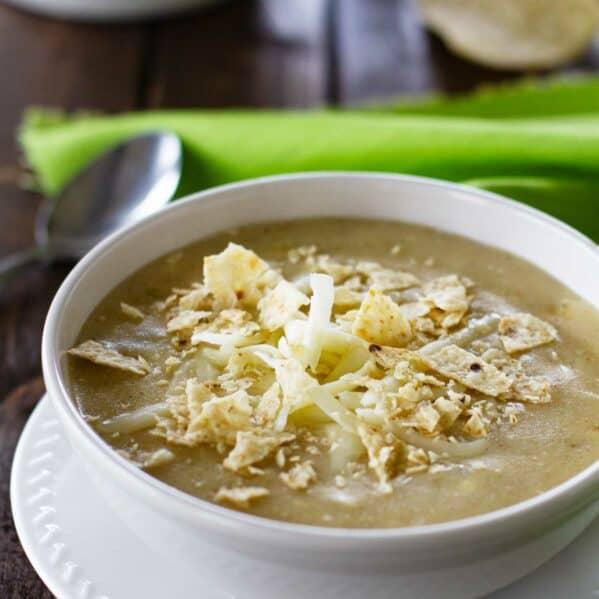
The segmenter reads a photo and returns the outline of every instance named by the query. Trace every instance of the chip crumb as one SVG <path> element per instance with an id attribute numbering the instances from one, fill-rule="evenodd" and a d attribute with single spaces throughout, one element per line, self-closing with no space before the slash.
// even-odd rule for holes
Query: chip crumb
<path id="1" fill-rule="evenodd" d="M 165 370 L 167 374 L 171 373 L 174 369 L 182 363 L 181 359 L 175 356 L 170 356 L 165 360 L 164 364 L 165 366 Z"/>
<path id="2" fill-rule="evenodd" d="M 139 309 L 125 302 L 120 303 L 121 310 L 125 315 L 135 320 L 142 320 L 145 318 L 145 314 Z"/>
<path id="3" fill-rule="evenodd" d="M 346 487 L 347 485 L 347 481 L 345 477 L 341 475 L 336 475 L 334 481 L 335 479 L 335 485 L 339 488 L 341 489 Z"/>
<path id="4" fill-rule="evenodd" d="M 284 448 L 279 448 L 276 454 L 276 456 L 275 460 L 277 465 L 280 469 L 284 468 L 286 461 L 286 456 Z"/>
<path id="5" fill-rule="evenodd" d="M 224 461 L 223 466 L 227 469 L 239 473 L 244 471 L 248 467 L 263 460 L 284 443 L 288 443 L 295 439 L 295 435 L 290 433 L 272 433 L 268 431 L 254 430 L 247 431 L 238 431 L 237 433 L 235 446 Z"/>
<path id="6" fill-rule="evenodd" d="M 311 461 L 304 461 L 295 465 L 288 471 L 280 474 L 280 478 L 290 489 L 298 491 L 307 489 L 309 485 L 316 481 L 317 476 Z"/>
<path id="7" fill-rule="evenodd" d="M 270 493 L 265 487 L 238 487 L 230 488 L 222 486 L 217 492 L 214 497 L 214 500 L 219 503 L 229 504 L 239 508 L 246 509 L 250 508 L 250 503 L 269 495 Z"/>
<path id="8" fill-rule="evenodd" d="M 101 418 L 99 415 L 96 415 L 84 414 L 83 417 L 87 422 L 93 423 L 98 421 L 102 419 Z"/>
<path id="9" fill-rule="evenodd" d="M 432 404 L 422 403 L 418 408 L 415 414 L 415 420 L 418 430 L 423 433 L 430 435 L 436 432 L 441 419 L 441 416 Z"/>
<path id="10" fill-rule="evenodd" d="M 524 376 L 519 372 L 513 380 L 511 389 L 514 400 L 535 404 L 543 404 L 551 401 L 551 385 L 546 381 L 540 378 Z"/>
<path id="11" fill-rule="evenodd" d="M 317 247 L 314 245 L 309 245 L 305 246 L 300 246 L 296 248 L 292 249 L 288 251 L 288 261 L 292 264 L 297 264 L 306 258 L 310 257 L 315 255 L 317 251 Z"/>
<path id="12" fill-rule="evenodd" d="M 394 439 L 393 443 L 389 444 L 383 435 L 371 427 L 363 423 L 359 423 L 357 429 L 358 434 L 363 444 L 367 451 L 369 460 L 368 465 L 375 473 L 379 481 L 379 491 L 387 495 L 393 491 L 389 481 L 397 475 L 400 466 L 405 458 L 405 444 L 398 439 Z"/>
<path id="13" fill-rule="evenodd" d="M 519 415 L 523 411 L 523 407 L 519 404 L 507 404 L 504 409 L 504 415 L 508 420 L 511 425 L 517 424 Z"/>
<path id="14" fill-rule="evenodd" d="M 470 412 L 471 412 L 470 418 L 468 419 L 463 428 L 464 433 L 473 437 L 477 438 L 486 436 L 488 431 L 487 428 L 486 423 L 479 409 L 472 408 Z"/>
<path id="15" fill-rule="evenodd" d="M 71 349 L 66 352 L 71 355 L 79 357 L 100 365 L 115 368 L 124 371 L 130 372 L 144 377 L 150 370 L 148 363 L 143 358 L 139 357 L 135 358 L 127 356 L 98 342 L 92 340 L 88 340 L 76 347 Z"/>
<path id="16" fill-rule="evenodd" d="M 153 452 L 143 460 L 142 466 L 147 469 L 161 466 L 169 463 L 173 461 L 175 457 L 174 453 L 167 449 L 162 448 Z"/>
<path id="17" fill-rule="evenodd" d="M 200 311 L 196 310 L 182 310 L 167 322 L 167 330 L 169 333 L 173 333 L 181 331 L 188 331 L 191 333 L 197 324 L 208 319 L 212 316 L 212 312 L 203 310 Z"/>
<path id="18" fill-rule="evenodd" d="M 420 283 L 419 279 L 412 274 L 404 271 L 388 269 L 378 267 L 368 271 L 369 284 L 383 291 L 394 291 L 406 289 L 417 285 Z M 356 267 L 359 268 L 361 263 Z"/>

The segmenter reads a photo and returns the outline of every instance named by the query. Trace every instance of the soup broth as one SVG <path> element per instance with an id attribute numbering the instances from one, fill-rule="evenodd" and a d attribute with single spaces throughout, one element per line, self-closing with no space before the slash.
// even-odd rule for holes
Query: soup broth
<path id="1" fill-rule="evenodd" d="M 165 256 L 145 266 L 108 293 L 89 316 L 68 359 L 68 382 L 78 409 L 109 445 L 158 479 L 196 497 L 269 518 L 291 522 L 338 527 L 398 527 L 441 522 L 482 514 L 530 498 L 572 477 L 599 458 L 598 313 L 552 277 L 517 257 L 457 236 L 410 224 L 357 220 L 326 219 L 259 224 L 221 233 Z"/>

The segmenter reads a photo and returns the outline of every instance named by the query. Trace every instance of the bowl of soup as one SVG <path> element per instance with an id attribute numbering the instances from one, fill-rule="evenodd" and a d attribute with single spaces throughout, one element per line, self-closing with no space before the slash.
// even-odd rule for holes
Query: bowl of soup
<path id="1" fill-rule="evenodd" d="M 376 174 L 318 173 L 267 178 L 225 186 L 193 195 L 102 242 L 79 263 L 61 287 L 48 314 L 43 343 L 44 376 L 50 397 L 86 470 L 119 519 L 165 556 L 165 577 L 169 558 L 195 563 L 209 550 L 227 567 L 223 589 L 244 596 L 326 596 L 477 597 L 505 585 L 537 567 L 577 536 L 599 512 L 599 311 L 599 252 L 592 242 L 559 221 L 513 201 L 459 185 L 417 177 Z"/>

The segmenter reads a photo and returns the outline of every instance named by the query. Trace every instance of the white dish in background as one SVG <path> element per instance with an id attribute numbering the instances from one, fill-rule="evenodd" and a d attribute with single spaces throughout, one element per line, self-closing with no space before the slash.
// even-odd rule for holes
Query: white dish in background
<path id="1" fill-rule="evenodd" d="M 166 561 L 121 524 L 96 491 L 69 445 L 49 399 L 43 398 L 26 426 L 17 448 L 11 482 L 11 495 L 14 518 L 19 537 L 29 558 L 43 581 L 59 599 L 130 599 L 137 596 L 146 599 L 181 599 L 198 596 L 189 589 L 201 589 L 201 599 L 232 599 L 225 584 L 231 567 L 243 571 L 249 564 L 237 556 L 233 562 L 223 563 L 211 547 L 207 546 L 195 568 L 189 569 L 176 560 Z M 596 566 L 596 557 L 599 553 L 599 519 L 584 534 L 556 557 L 533 573 L 505 589 L 490 595 L 486 599 L 592 599 L 599 597 L 599 571 Z M 380 596 L 370 595 L 368 599 L 401 598 L 396 588 L 382 588 Z M 235 599 L 253 599 L 250 593 L 238 595 Z M 281 599 L 274 592 L 260 599 Z M 89 542 L 100 537 L 102 542 Z"/>
<path id="2" fill-rule="evenodd" d="M 599 302 L 599 250 L 591 241 L 549 216 L 495 195 L 447 183 L 414 177 L 372 174 L 325 173 L 274 177 L 230 185 L 200 193 L 110 237 L 95 248 L 76 266 L 57 294 L 47 317 L 42 350 L 45 382 L 58 417 L 81 462 L 108 504 L 151 548 L 196 567 L 205 554 L 207 542 L 228 566 L 225 591 L 239 597 L 284 596 L 288 599 L 303 599 L 307 596 L 356 598 L 385 596 L 385 589 L 401 589 L 401 599 L 442 596 L 446 599 L 476 598 L 520 578 L 554 556 L 588 526 L 599 512 L 599 461 L 563 484 L 527 501 L 485 515 L 442 524 L 396 529 L 348 530 L 289 524 L 237 512 L 188 496 L 139 470 L 106 445 L 84 421 L 70 399 L 63 380 L 64 351 L 73 345 L 81 326 L 100 298 L 140 266 L 159 256 L 215 232 L 253 222 L 320 216 L 369 217 L 425 224 L 465 236 L 517 254 L 554 275 L 598 308 Z"/>
<path id="3" fill-rule="evenodd" d="M 129 20 L 157 17 L 213 4 L 223 0 L 3 0 L 9 4 L 36 13 L 53 17 L 78 20 L 93 21 Z"/>

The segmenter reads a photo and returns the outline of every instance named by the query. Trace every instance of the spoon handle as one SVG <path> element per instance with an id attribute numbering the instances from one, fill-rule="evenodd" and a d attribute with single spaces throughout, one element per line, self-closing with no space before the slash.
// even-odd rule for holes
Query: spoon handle
<path id="1" fill-rule="evenodd" d="M 0 260 L 0 285 L 4 284 L 10 279 L 32 264 L 43 259 L 46 255 L 42 247 L 37 246 L 33 246 L 24 250 L 8 255 Z"/>

